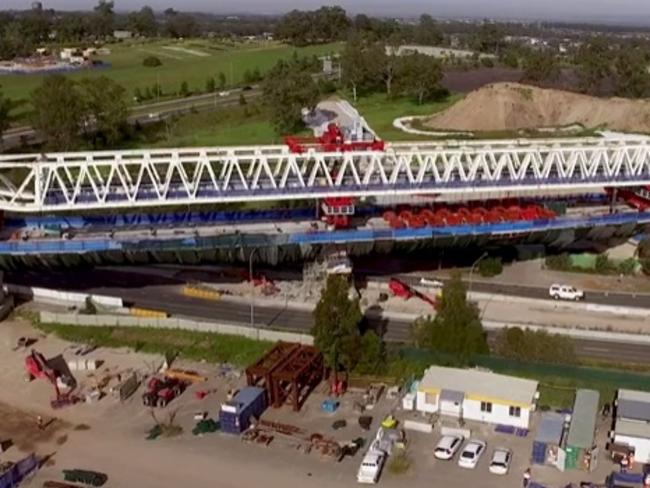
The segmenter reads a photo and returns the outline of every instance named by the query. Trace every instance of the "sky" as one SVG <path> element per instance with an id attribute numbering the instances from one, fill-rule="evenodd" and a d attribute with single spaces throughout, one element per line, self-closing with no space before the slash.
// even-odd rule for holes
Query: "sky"
<path id="1" fill-rule="evenodd" d="M 377 16 L 408 16 L 428 13 L 436 17 L 462 17 L 543 20 L 590 21 L 637 23 L 650 25 L 650 0 L 389 0 L 331 0 L 331 4 L 339 4 L 351 13 L 364 13 Z M 156 10 L 163 10 L 170 7 L 180 10 L 202 11 L 217 13 L 259 13 L 278 14 L 294 8 L 305 9 L 312 9 L 329 2 L 324 0 L 185 0 L 180 4 L 173 0 L 115 0 L 116 9 L 120 11 L 136 9 L 147 3 Z M 64 10 L 81 9 L 89 9 L 96 4 L 96 0 L 42 0 L 44 7 Z M 0 8 L 28 8 L 32 0 L 0 0 Z"/>

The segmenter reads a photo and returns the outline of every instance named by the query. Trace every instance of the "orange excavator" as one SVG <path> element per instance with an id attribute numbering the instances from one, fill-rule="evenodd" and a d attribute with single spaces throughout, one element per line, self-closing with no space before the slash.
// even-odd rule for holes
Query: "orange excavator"
<path id="1" fill-rule="evenodd" d="M 28 380 L 37 379 L 46 379 L 52 384 L 55 390 L 56 397 L 51 402 L 52 409 L 56 409 L 76 403 L 79 399 L 72 394 L 72 387 L 74 384 L 74 380 L 68 376 L 60 373 L 51 368 L 42 353 L 33 349 L 30 354 L 25 359 L 25 367 L 28 374 Z M 58 383 L 60 379 L 66 386 L 70 387 L 70 391 L 65 393 L 61 392 Z"/>

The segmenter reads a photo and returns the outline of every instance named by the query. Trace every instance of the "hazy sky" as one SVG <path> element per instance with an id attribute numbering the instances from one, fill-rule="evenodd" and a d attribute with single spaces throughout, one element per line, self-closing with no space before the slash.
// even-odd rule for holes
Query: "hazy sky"
<path id="1" fill-rule="evenodd" d="M 329 2 L 321 0 L 185 0 L 180 3 L 173 0 L 115 0 L 116 8 L 120 10 L 130 10 L 148 4 L 158 11 L 171 6 L 179 10 L 187 10 L 217 12 L 234 12 L 273 13 L 283 12 L 291 8 L 310 9 L 327 3 L 343 5 L 350 13 L 362 12 L 377 15 L 396 15 L 403 16 L 424 13 L 445 17 L 454 16 L 536 19 L 577 20 L 625 21 L 645 23 L 650 22 L 650 0 L 344 0 Z M 96 4 L 96 0 L 42 0 L 45 8 L 66 9 L 88 9 Z M 31 0 L 0 0 L 0 8 L 28 8 Z"/>

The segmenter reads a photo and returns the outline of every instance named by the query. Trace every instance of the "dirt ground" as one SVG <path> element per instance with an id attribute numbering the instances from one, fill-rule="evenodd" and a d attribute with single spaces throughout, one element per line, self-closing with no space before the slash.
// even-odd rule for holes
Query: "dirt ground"
<path id="1" fill-rule="evenodd" d="M 77 347 L 53 337 L 44 337 L 20 319 L 0 322 L 0 380 L 4 388 L 0 391 L 0 438 L 11 438 L 15 444 L 5 453 L 0 454 L 0 462 L 19 459 L 31 451 L 48 460 L 37 474 L 24 485 L 39 488 L 45 480 L 62 480 L 61 469 L 77 468 L 97 470 L 109 475 L 108 488 L 174 488 L 185 485 L 195 488 L 264 486 L 270 488 L 282 488 L 299 485 L 318 488 L 358 486 L 355 477 L 363 451 L 338 463 L 315 454 L 296 449 L 295 443 L 276 439 L 267 447 L 248 444 L 231 435 L 221 433 L 192 436 L 191 430 L 195 424 L 194 415 L 200 411 L 214 418 L 229 389 L 243 386 L 244 377 L 233 369 L 227 375 L 219 374 L 217 366 L 205 363 L 181 362 L 178 367 L 196 370 L 208 377 L 207 382 L 193 385 L 165 409 L 157 411 L 156 417 L 165 423 L 172 415 L 183 431 L 178 437 L 146 440 L 146 434 L 154 424 L 150 411 L 141 405 L 142 388 L 123 404 L 110 394 L 93 404 L 80 404 L 56 411 L 50 410 L 51 387 L 43 379 L 25 383 L 22 364 L 26 351 L 13 349 L 18 337 L 29 336 L 39 339 L 34 346 L 48 358 L 59 353 L 69 360 Z M 479 486 L 489 488 L 514 488 L 521 485 L 521 474 L 527 466 L 533 435 L 523 438 L 496 433 L 491 425 L 478 424 L 471 426 L 472 435 L 488 441 L 488 452 L 475 470 L 463 470 L 454 463 L 433 460 L 432 451 L 440 435 L 439 426 L 435 426 L 433 434 L 407 432 L 408 450 L 413 465 L 405 474 L 396 474 L 384 469 L 380 484 L 392 488 L 398 488 L 407 483 L 414 488 L 437 486 Z M 350 440 L 360 436 L 369 440 L 386 414 L 394 410 L 398 419 L 405 418 L 395 399 L 386 398 L 368 413 L 374 420 L 369 433 L 359 427 L 352 405 L 362 396 L 359 390 L 344 395 L 339 410 L 331 414 L 321 413 L 320 404 L 328 395 L 323 384 L 310 397 L 300 413 L 295 414 L 287 407 L 267 410 L 262 419 L 296 425 L 310 433 L 319 433 L 339 441 Z M 106 372 L 134 369 L 146 373 L 162 361 L 161 357 L 122 350 L 97 349 L 90 356 L 105 362 L 99 372 L 76 375 L 81 391 Z M 551 468 L 536 468 L 533 475 L 548 486 L 564 486 L 567 480 L 591 478 L 598 481 L 611 466 L 603 461 L 602 469 L 590 476 L 578 472 L 562 474 Z M 511 473 L 503 477 L 488 475 L 487 466 L 493 447 L 508 446 L 515 452 Z M 44 430 L 38 429 L 34 417 L 41 414 L 48 424 Z M 334 431 L 333 422 L 346 419 L 347 426 Z M 198 389 L 211 392 L 200 400 L 195 394 Z"/>
<path id="2" fill-rule="evenodd" d="M 617 131 L 650 133 L 650 101 L 634 100 L 619 98 L 599 98 L 553 89 L 544 89 L 517 83 L 495 83 L 481 88 L 468 94 L 465 98 L 446 110 L 432 117 L 423 124 L 427 127 L 448 130 L 477 131 L 505 131 L 546 127 L 558 127 L 580 124 L 587 128 L 606 128 Z"/>

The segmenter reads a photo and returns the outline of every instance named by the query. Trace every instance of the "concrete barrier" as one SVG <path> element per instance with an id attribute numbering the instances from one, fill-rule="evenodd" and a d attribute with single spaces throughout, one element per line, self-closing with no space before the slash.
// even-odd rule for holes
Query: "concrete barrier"
<path id="1" fill-rule="evenodd" d="M 221 299 L 221 293 L 217 291 L 198 287 L 186 286 L 182 288 L 182 293 L 187 296 L 209 300 L 215 301 Z"/>
<path id="2" fill-rule="evenodd" d="M 46 324 L 65 324 L 92 327 L 138 327 L 160 329 L 179 329 L 200 332 L 208 332 L 245 337 L 256 340 L 296 342 L 307 345 L 313 345 L 313 337 L 307 334 L 279 331 L 213 322 L 200 322 L 187 319 L 139 317 L 118 315 L 86 315 L 74 313 L 57 313 L 40 311 L 40 322 Z"/>
<path id="3" fill-rule="evenodd" d="M 6 292 L 33 300 L 33 301 L 60 305 L 63 303 L 84 306 L 88 297 L 96 304 L 111 308 L 119 308 L 123 307 L 123 300 L 117 297 L 61 291 L 44 288 L 34 287 L 28 287 L 20 285 L 6 284 L 4 288 Z"/>

